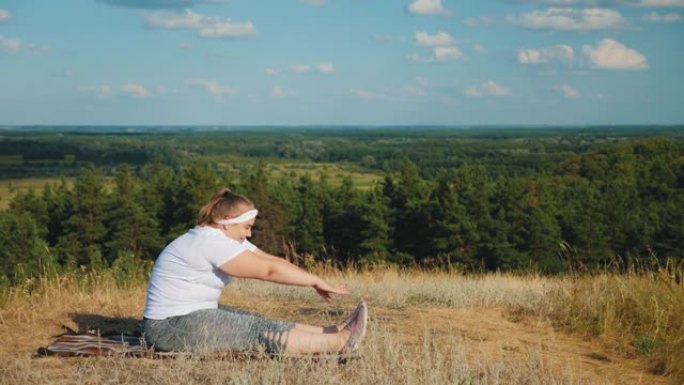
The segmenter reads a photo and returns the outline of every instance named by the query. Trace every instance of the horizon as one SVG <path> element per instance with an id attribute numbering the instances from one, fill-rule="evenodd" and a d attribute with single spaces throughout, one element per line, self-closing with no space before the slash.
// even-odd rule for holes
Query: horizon
<path id="1" fill-rule="evenodd" d="M 0 125 L 0 137 L 4 134 L 39 133 L 72 134 L 86 134 L 143 135 L 159 133 L 170 134 L 245 133 L 273 133 L 277 132 L 290 133 L 352 134 L 359 133 L 423 133 L 427 135 L 442 133 L 499 133 L 524 135 L 533 133 L 538 134 L 551 134 L 580 133 L 605 134 L 614 133 L 632 135 L 636 133 L 640 135 L 675 135 L 684 134 L 684 124 L 662 125 L 643 125 L 639 124 L 609 125 L 331 125 L 178 125 L 114 125 L 110 124 L 94 125 L 65 125 Z"/>

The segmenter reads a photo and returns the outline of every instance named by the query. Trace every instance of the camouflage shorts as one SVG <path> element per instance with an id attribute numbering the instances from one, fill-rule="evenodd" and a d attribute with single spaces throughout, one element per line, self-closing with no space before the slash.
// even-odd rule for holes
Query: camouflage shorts
<path id="1" fill-rule="evenodd" d="M 202 353 L 223 352 L 243 352 L 264 351 L 271 354 L 278 354 L 285 350 L 288 333 L 295 325 L 292 321 L 271 320 L 259 315 L 220 304 L 218 309 L 211 309 L 199 310 L 185 315 L 172 317 L 162 320 L 156 320 L 144 319 L 143 324 L 143 333 L 146 343 L 157 351 Z"/>

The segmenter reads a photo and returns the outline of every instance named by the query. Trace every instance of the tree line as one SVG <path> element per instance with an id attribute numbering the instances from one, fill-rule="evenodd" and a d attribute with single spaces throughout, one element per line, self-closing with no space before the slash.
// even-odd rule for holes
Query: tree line
<path id="1" fill-rule="evenodd" d="M 134 167 L 124 164 L 117 166 L 109 183 L 102 167 L 84 166 L 72 186 L 66 182 L 46 187 L 39 193 L 33 191 L 17 194 L 7 209 L 0 212 L 0 274 L 4 283 L 49 270 L 98 270 L 120 264 L 128 266 L 153 262 L 165 244 L 195 224 L 197 210 L 219 187 L 225 186 L 252 199 L 260 212 L 251 241 L 271 253 L 302 256 L 314 261 L 328 260 L 338 264 L 422 266 L 485 270 L 534 270 L 551 273 L 604 266 L 614 260 L 626 261 L 639 258 L 684 261 L 684 145 L 667 138 L 650 138 L 613 144 L 597 151 L 568 157 L 553 168 L 534 173 L 501 175 L 476 162 L 424 172 L 409 158 L 398 159 L 394 170 L 386 172 L 382 181 L 365 191 L 354 187 L 354 180 L 347 178 L 340 185 L 332 186 L 325 174 L 315 179 L 305 175 L 288 178 L 273 178 L 264 160 L 229 173 L 210 163 L 190 160 L 171 163 L 160 160 Z"/>

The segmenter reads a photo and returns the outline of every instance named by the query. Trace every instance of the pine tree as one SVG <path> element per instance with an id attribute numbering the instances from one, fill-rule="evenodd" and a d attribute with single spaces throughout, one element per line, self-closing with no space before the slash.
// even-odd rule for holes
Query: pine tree
<path id="1" fill-rule="evenodd" d="M 390 187 L 386 185 L 383 189 L 392 194 L 386 197 L 389 199 L 390 211 L 392 216 L 393 232 L 392 236 L 394 249 L 390 258 L 397 257 L 397 262 L 406 263 L 409 258 L 416 262 L 428 256 L 428 248 L 430 236 L 428 229 L 429 226 L 426 207 L 427 199 L 429 195 L 429 188 L 426 183 L 419 175 L 417 166 L 408 159 L 403 159 L 397 183 Z"/>
<path id="2" fill-rule="evenodd" d="M 581 266 L 597 266 L 605 263 L 614 255 L 610 247 L 608 231 L 608 223 L 604 215 L 604 203 L 598 188 L 593 184 L 584 178 L 572 176 L 563 178 L 563 189 L 560 201 L 564 203 L 559 209 L 559 222 L 563 242 L 574 251 L 565 257 L 572 259 L 566 262 L 574 267 Z"/>
<path id="3" fill-rule="evenodd" d="M 172 239 L 175 234 L 171 234 L 171 229 L 174 224 L 174 214 L 176 207 L 175 191 L 179 183 L 179 178 L 173 168 L 162 164 L 158 158 L 143 168 L 141 178 L 145 181 L 142 186 L 140 201 L 142 205 L 158 223 L 161 239 L 168 242 Z"/>
<path id="4" fill-rule="evenodd" d="M 528 229 L 524 248 L 532 261 L 537 266 L 543 271 L 554 273 L 561 272 L 564 268 L 560 260 L 561 230 L 557 220 L 558 212 L 556 201 L 557 191 L 551 191 L 559 181 L 555 179 L 545 179 L 538 182 L 533 180 L 530 184 L 530 203 L 528 216 L 529 222 L 525 225 Z"/>
<path id="5" fill-rule="evenodd" d="M 142 191 L 141 183 L 132 173 L 131 168 L 124 163 L 116 169 L 114 177 L 115 181 L 115 186 L 108 203 L 107 217 L 108 231 L 106 243 L 106 259 L 110 263 L 124 250 L 130 251 L 135 258 L 154 259 L 163 246 L 163 241 L 160 236 L 157 221 L 154 213 L 147 210 L 141 205 Z"/>
<path id="6" fill-rule="evenodd" d="M 345 262 L 354 261 L 358 259 L 360 252 L 360 219 L 357 207 L 360 202 L 360 194 L 353 186 L 351 178 L 345 177 L 339 187 L 331 191 L 323 206 L 323 233 L 326 247 L 330 253 L 340 260 Z"/>
<path id="7" fill-rule="evenodd" d="M 474 228 L 474 232 L 467 232 L 469 235 L 468 244 L 475 245 L 476 249 L 470 263 L 475 268 L 481 267 L 489 257 L 491 253 L 491 247 L 493 234 L 494 220 L 491 215 L 491 206 L 490 199 L 493 189 L 493 183 L 487 174 L 485 168 L 480 165 L 465 165 L 460 167 L 455 171 L 454 182 L 454 187 L 458 198 L 458 202 L 465 208 L 467 217 Z"/>
<path id="8" fill-rule="evenodd" d="M 4 275 L 4 278 L 0 278 L 0 282 L 9 282 L 14 281 L 17 274 L 21 275 L 20 279 L 30 275 L 38 276 L 39 271 L 25 267 L 35 256 L 29 254 L 35 242 L 40 241 L 39 233 L 33 218 L 23 213 L 18 213 L 10 211 L 0 211 L 0 275 Z"/>
<path id="9" fill-rule="evenodd" d="M 369 263 L 383 263 L 389 258 L 391 243 L 391 229 L 388 223 L 389 211 L 388 203 L 381 193 L 374 188 L 365 195 L 360 208 L 360 212 L 358 216 L 360 241 L 359 246 L 359 255 L 362 261 Z"/>
<path id="10" fill-rule="evenodd" d="M 173 194 L 172 224 L 170 230 L 170 235 L 174 237 L 179 235 L 196 225 L 197 218 L 197 214 L 202 205 L 214 194 L 219 187 L 215 172 L 205 163 L 197 162 L 191 162 L 183 168 Z"/>
<path id="11" fill-rule="evenodd" d="M 253 229 L 253 236 L 252 241 L 262 249 L 273 254 L 281 254 L 285 252 L 283 248 L 287 234 L 287 221 L 285 208 L 272 199 L 269 189 L 270 187 L 268 181 L 270 177 L 266 163 L 261 159 L 257 166 L 256 171 L 250 178 L 251 182 L 250 190 L 250 197 L 259 211 L 259 215 Z"/>
<path id="12" fill-rule="evenodd" d="M 85 265 L 89 264 L 89 248 L 101 251 L 106 233 L 105 220 L 105 204 L 104 181 L 100 170 L 91 166 L 82 169 L 75 183 L 73 190 L 69 192 L 69 216 L 64 225 L 63 232 L 58 241 L 58 249 L 62 259 L 70 264 Z"/>
<path id="13" fill-rule="evenodd" d="M 44 239 L 48 234 L 48 223 L 49 219 L 47 202 L 40 196 L 35 193 L 32 188 L 27 191 L 28 192 L 16 194 L 9 205 L 9 210 L 22 216 L 30 216 L 34 221 L 39 236 Z"/>
<path id="14" fill-rule="evenodd" d="M 479 255 L 484 262 L 484 267 L 489 270 L 501 269 L 506 270 L 528 268 L 530 259 L 528 254 L 524 252 L 525 244 L 529 229 L 527 227 L 530 198 L 527 192 L 527 181 L 522 178 L 513 178 L 499 177 L 494 181 L 493 189 L 489 198 L 490 215 L 488 223 L 483 223 L 482 229 L 487 229 L 483 233 Z"/>
<path id="15" fill-rule="evenodd" d="M 318 187 L 308 175 L 301 176 L 295 187 L 296 194 L 294 204 L 294 219 L 291 224 L 291 235 L 296 247 L 297 253 L 316 254 L 322 251 L 324 247 L 323 226 L 322 209 Z"/>
<path id="16" fill-rule="evenodd" d="M 430 254 L 438 258 L 441 264 L 451 264 L 452 262 L 469 266 L 472 264 L 479 238 L 475 225 L 468 216 L 465 207 L 459 200 L 458 194 L 454 186 L 453 176 L 442 170 L 437 176 L 437 185 L 431 195 L 429 205 L 429 231 L 431 235 Z"/>
<path id="17" fill-rule="evenodd" d="M 46 224 L 47 228 L 46 241 L 51 246 L 57 245 L 59 239 L 64 233 L 64 225 L 71 214 L 71 195 L 70 190 L 65 179 L 61 179 L 61 182 L 53 188 L 49 183 L 43 190 L 42 199 L 46 205 L 46 209 L 48 216 Z"/>

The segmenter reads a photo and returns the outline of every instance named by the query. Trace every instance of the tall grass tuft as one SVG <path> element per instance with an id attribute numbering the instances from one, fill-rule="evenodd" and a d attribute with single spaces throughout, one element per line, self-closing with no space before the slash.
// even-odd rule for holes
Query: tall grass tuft
<path id="1" fill-rule="evenodd" d="M 651 361 L 651 370 L 655 373 L 668 375 L 677 383 L 684 383 L 684 284 L 681 280 L 683 269 L 669 266 L 655 270 L 634 269 L 625 273 L 605 273 L 595 276 L 580 276 L 575 278 L 573 284 L 557 292 L 558 300 L 550 302 L 556 305 L 542 310 L 560 325 L 569 330 L 588 332 L 620 350 L 626 355 L 637 354 L 645 356 Z"/>

